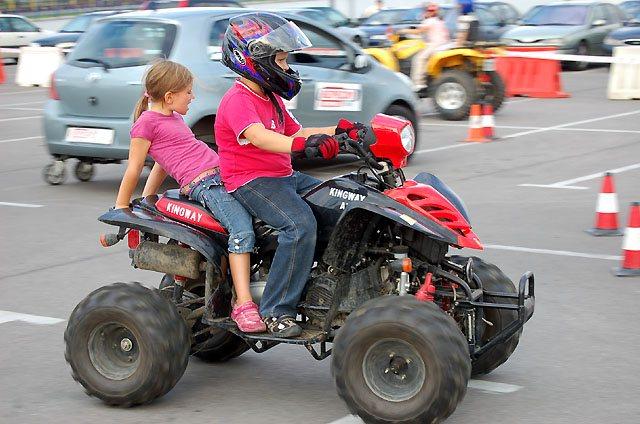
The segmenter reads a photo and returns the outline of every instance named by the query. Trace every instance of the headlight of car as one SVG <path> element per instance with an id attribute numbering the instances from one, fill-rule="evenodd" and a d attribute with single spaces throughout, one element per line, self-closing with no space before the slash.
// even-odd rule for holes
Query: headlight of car
<path id="1" fill-rule="evenodd" d="M 617 39 L 610 37 L 606 37 L 604 40 L 604 44 L 606 44 L 614 46 L 621 46 L 625 44 L 623 40 Z"/>
<path id="2" fill-rule="evenodd" d="M 413 152 L 415 145 L 415 133 L 412 125 L 406 125 L 401 132 L 401 141 L 404 149 L 409 153 Z"/>
<path id="3" fill-rule="evenodd" d="M 561 38 L 554 38 L 550 39 L 547 39 L 542 42 L 543 43 L 547 45 L 550 45 L 559 46 L 564 44 L 564 40 Z"/>

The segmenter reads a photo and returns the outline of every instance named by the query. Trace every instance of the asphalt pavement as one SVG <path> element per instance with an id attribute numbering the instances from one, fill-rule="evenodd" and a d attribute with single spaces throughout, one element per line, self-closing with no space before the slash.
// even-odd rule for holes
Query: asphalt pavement
<path id="1" fill-rule="evenodd" d="M 513 280 L 528 269 L 536 272 L 536 313 L 526 326 L 514 356 L 492 373 L 471 382 L 466 396 L 448 423 L 637 423 L 640 410 L 637 393 L 640 370 L 640 278 L 616 278 L 610 270 L 620 263 L 622 237 L 594 238 L 583 231 L 592 226 L 601 173 L 615 168 L 621 225 L 626 223 L 629 202 L 640 201 L 640 110 L 638 101 L 606 101 L 607 67 L 562 74 L 564 88 L 572 96 L 567 99 L 511 99 L 496 116 L 498 141 L 483 144 L 459 142 L 467 136 L 466 123 L 445 122 L 430 114 L 421 119 L 418 149 L 405 173 L 410 177 L 421 171 L 433 172 L 451 186 L 466 202 L 475 231 L 488 248 L 482 252 L 460 252 L 467 255 L 477 255 L 500 266 Z M 75 305 L 89 292 L 107 283 L 138 280 L 151 287 L 159 282 L 159 274 L 131 269 L 126 246 L 100 247 L 97 235 L 109 229 L 96 218 L 113 204 L 125 165 L 100 165 L 92 182 L 83 183 L 70 176 L 64 185 L 51 186 L 42 181 L 41 170 L 50 160 L 42 137 L 41 113 L 48 94 L 45 88 L 15 86 L 12 82 L 16 66 L 8 65 L 8 82 L 0 86 L 0 369 L 0 422 L 13 423 L 157 422 L 259 423 L 355 423 L 336 393 L 329 371 L 330 359 L 316 362 L 303 347 L 279 346 L 263 354 L 249 352 L 225 364 L 211 365 L 192 358 L 184 376 L 169 394 L 146 406 L 124 409 L 109 407 L 83 393 L 81 386 L 73 381 L 63 355 L 65 322 Z M 305 165 L 304 170 L 323 179 L 352 170 L 358 165 L 342 160 L 336 163 Z"/>

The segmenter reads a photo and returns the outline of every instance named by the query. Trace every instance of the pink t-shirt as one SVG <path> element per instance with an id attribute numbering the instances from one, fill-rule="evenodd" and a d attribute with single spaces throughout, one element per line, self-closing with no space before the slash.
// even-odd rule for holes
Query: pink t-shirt
<path id="1" fill-rule="evenodd" d="M 178 182 L 181 187 L 187 185 L 203 172 L 219 165 L 218 155 L 203 142 L 196 139 L 192 131 L 185 123 L 182 116 L 175 112 L 169 116 L 153 111 L 148 110 L 143 112 L 133 125 L 130 134 L 131 138 L 143 138 L 151 142 L 148 153 L 162 168 Z"/>
<path id="2" fill-rule="evenodd" d="M 273 94 L 283 113 L 284 122 L 280 124 L 276 109 L 269 99 L 254 92 L 240 81 L 236 81 L 233 87 L 229 89 L 220 102 L 215 122 L 215 137 L 220 157 L 220 169 L 222 178 L 227 191 L 231 192 L 250 181 L 260 177 L 285 177 L 292 174 L 291 157 L 289 153 L 275 153 L 258 148 L 241 136 L 244 130 L 253 124 L 262 124 L 266 128 L 287 136 L 291 136 L 298 132 L 302 127 L 285 107 L 281 98 Z"/>
<path id="3" fill-rule="evenodd" d="M 420 27 L 427 29 L 426 33 L 425 42 L 430 43 L 430 47 L 434 47 L 449 43 L 450 39 L 448 30 L 444 21 L 441 19 L 435 17 L 431 17 L 423 20 Z"/>

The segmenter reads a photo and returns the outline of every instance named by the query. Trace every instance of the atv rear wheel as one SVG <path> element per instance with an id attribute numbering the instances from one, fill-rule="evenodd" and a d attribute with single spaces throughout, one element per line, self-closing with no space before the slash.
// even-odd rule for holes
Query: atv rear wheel
<path id="1" fill-rule="evenodd" d="M 490 349 L 481 356 L 472 362 L 472 376 L 480 375 L 489 373 L 502 364 L 508 359 L 517 347 L 522 330 L 522 328 L 508 340 Z M 517 293 L 515 285 L 498 267 L 477 257 L 473 257 L 473 270 L 480 280 L 485 290 L 496 292 Z M 494 325 L 486 325 L 482 334 L 481 340 L 484 344 L 518 318 L 517 311 L 503 309 L 483 308 L 484 318 Z M 518 304 L 516 299 L 497 298 L 490 296 L 484 296 L 485 301 L 493 303 L 499 303 Z M 467 263 L 468 258 L 461 256 L 451 256 L 450 261 L 463 265 Z"/>
<path id="2" fill-rule="evenodd" d="M 444 120 L 461 120 L 465 118 L 469 115 L 470 108 L 478 96 L 475 79 L 467 72 L 451 69 L 443 72 L 440 77 L 433 82 L 433 88 L 432 95 L 434 104 L 437 111 Z"/>
<path id="3" fill-rule="evenodd" d="M 432 303 L 418 301 L 411 296 L 385 296 L 368 302 L 350 314 L 334 341 L 332 364 L 332 373 L 339 395 L 346 403 L 351 412 L 357 414 L 368 423 L 424 423 L 439 422 L 451 414 L 465 394 L 471 368 L 467 341 L 453 320 Z"/>
<path id="4" fill-rule="evenodd" d="M 171 390 L 182 376 L 188 364 L 189 348 L 189 335 L 186 326 L 174 306 L 156 290 L 150 290 L 137 283 L 129 284 L 117 283 L 95 290 L 79 303 L 71 314 L 64 336 L 66 346 L 65 357 L 72 369 L 72 377 L 81 384 L 89 395 L 96 397 L 111 405 L 126 406 L 147 403 Z"/>
<path id="5" fill-rule="evenodd" d="M 210 331 L 199 335 L 192 338 L 191 354 L 206 362 L 225 362 L 239 356 L 251 348 L 239 337 L 230 332 L 217 328 L 212 327 Z M 204 297 L 204 285 L 201 281 L 188 279 L 184 289 L 201 297 Z M 166 290 L 174 285 L 174 277 L 165 273 L 158 288 L 162 291 Z M 191 330 L 192 335 L 205 329 L 205 325 L 198 319 L 193 326 Z M 193 304 L 194 309 L 199 305 Z"/>
<path id="6" fill-rule="evenodd" d="M 490 76 L 490 85 L 487 90 L 489 95 L 491 99 L 491 103 L 494 112 L 497 112 L 502 106 L 504 102 L 506 89 L 504 81 L 500 75 L 495 71 L 491 71 L 486 73 Z"/>

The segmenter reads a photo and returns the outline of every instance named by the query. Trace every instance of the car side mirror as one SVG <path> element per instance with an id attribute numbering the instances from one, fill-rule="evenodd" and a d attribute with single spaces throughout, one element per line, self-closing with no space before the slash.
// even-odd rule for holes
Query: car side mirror
<path id="1" fill-rule="evenodd" d="M 369 66 L 370 62 L 369 61 L 369 56 L 364 54 L 359 54 L 355 56 L 353 63 L 353 68 L 357 70 L 363 69 Z"/>
<path id="2" fill-rule="evenodd" d="M 606 20 L 602 19 L 598 19 L 594 21 L 593 20 L 592 27 L 597 27 L 606 25 Z"/>

